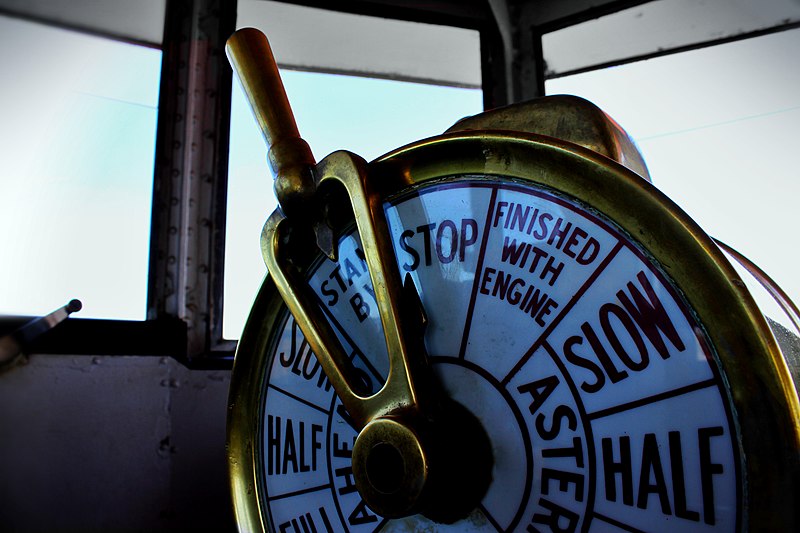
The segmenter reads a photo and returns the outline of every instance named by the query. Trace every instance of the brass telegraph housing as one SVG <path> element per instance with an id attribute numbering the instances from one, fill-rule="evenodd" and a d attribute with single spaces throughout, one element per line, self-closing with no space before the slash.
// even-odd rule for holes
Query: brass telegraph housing
<path id="1" fill-rule="evenodd" d="M 677 300 L 686 302 L 697 332 L 722 376 L 719 386 L 734 424 L 738 475 L 736 525 L 743 529 L 791 529 L 800 523 L 795 500 L 800 488 L 800 404 L 786 354 L 778 344 L 765 318 L 716 243 L 650 182 L 646 167 L 635 145 L 618 125 L 592 104 L 574 97 L 551 97 L 466 118 L 442 135 L 398 149 L 370 163 L 351 153 L 335 152 L 316 164 L 307 144 L 299 136 L 266 39 L 255 29 L 238 31 L 228 43 L 228 52 L 265 136 L 281 209 L 269 216 L 260 241 L 269 273 L 256 299 L 237 351 L 231 390 L 228 448 L 234 504 L 241 530 L 279 529 L 268 509 L 264 476 L 263 401 L 281 322 L 288 308 L 359 435 L 352 448 L 352 474 L 363 502 L 385 521 L 399 518 L 398 527 L 416 528 L 407 518 L 420 513 L 442 527 L 466 519 L 487 493 L 496 460 L 485 426 L 464 406 L 448 398 L 432 369 L 425 341 L 427 310 L 411 274 L 401 277 L 385 206 L 399 197 L 461 180 L 535 189 L 573 202 L 592 216 L 600 216 L 642 249 L 642 261 L 651 261 L 677 288 Z M 378 391 L 369 391 L 307 279 L 325 257 L 337 260 L 338 242 L 351 220 L 355 222 L 380 315 L 388 361 L 388 375 Z M 699 521 L 699 512 L 684 509 L 684 515 Z M 331 531 L 330 515 L 323 513 L 321 522 Z M 513 529 L 524 527 L 519 510 Z M 581 522 L 588 528 L 592 517 Z"/>

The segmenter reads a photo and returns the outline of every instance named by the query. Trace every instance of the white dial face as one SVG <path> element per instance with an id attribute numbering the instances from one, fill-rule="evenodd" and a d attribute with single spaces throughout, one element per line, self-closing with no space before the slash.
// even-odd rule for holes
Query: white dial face
<path id="1" fill-rule="evenodd" d="M 425 187 L 385 204 L 400 273 L 412 273 L 429 319 L 426 342 L 432 365 L 447 393 L 478 417 L 491 440 L 494 464 L 492 482 L 480 505 L 465 519 L 446 527 L 419 516 L 387 521 L 367 508 L 355 487 L 350 455 L 357 434 L 293 319 L 286 314 L 275 337 L 262 396 L 260 491 L 271 528 L 281 532 L 348 531 L 625 531 L 737 529 L 741 520 L 742 485 L 739 450 L 726 388 L 704 333 L 677 290 L 628 236 L 586 208 L 528 186 L 506 182 L 464 179 Z M 313 269 L 310 282 L 330 320 L 373 392 L 379 390 L 388 369 L 386 350 L 365 261 L 357 238 L 351 235 L 341 240 L 338 264 L 326 260 Z"/>

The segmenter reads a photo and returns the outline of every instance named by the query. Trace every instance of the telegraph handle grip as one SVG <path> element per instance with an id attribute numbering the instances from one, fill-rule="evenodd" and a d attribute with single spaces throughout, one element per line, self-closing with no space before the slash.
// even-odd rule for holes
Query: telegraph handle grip
<path id="1" fill-rule="evenodd" d="M 243 28 L 234 33 L 226 43 L 226 53 L 232 66 L 240 81 L 268 147 L 268 158 L 275 177 L 275 187 L 277 198 L 288 217 L 302 207 L 302 202 L 312 199 L 315 188 L 313 173 L 315 160 L 309 146 L 300 136 L 269 42 L 263 33 L 253 28 Z"/>

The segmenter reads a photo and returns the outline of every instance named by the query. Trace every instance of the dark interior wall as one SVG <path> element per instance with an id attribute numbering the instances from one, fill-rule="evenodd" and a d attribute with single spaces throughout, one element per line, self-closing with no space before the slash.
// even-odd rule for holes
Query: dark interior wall
<path id="1" fill-rule="evenodd" d="M 0 529 L 7 531 L 168 531 L 202 529 L 222 532 L 234 529 L 228 486 L 225 450 L 225 417 L 230 371 L 192 371 L 168 357 L 34 355 L 24 364 L 0 374 Z"/>

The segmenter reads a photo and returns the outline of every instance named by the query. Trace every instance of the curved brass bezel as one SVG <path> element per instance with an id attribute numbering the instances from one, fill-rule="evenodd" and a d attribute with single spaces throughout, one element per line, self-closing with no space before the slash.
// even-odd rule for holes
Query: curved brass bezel
<path id="1" fill-rule="evenodd" d="M 787 366 L 763 315 L 730 264 L 710 238 L 668 198 L 636 174 L 613 161 L 575 145 L 545 136 L 484 131 L 455 133 L 425 140 L 394 151 L 370 164 L 370 174 L 382 199 L 414 187 L 463 175 L 515 180 L 569 196 L 615 223 L 642 247 L 657 263 L 683 295 L 705 330 L 728 386 L 742 454 L 743 509 L 741 526 L 748 529 L 796 530 L 800 525 L 797 497 L 800 492 L 800 403 Z M 228 425 L 228 454 L 236 517 L 242 530 L 266 530 L 268 521 L 259 504 L 257 437 L 262 388 L 269 363 L 267 354 L 283 305 L 271 279 L 267 277 L 256 299 L 238 347 L 231 385 Z"/>

